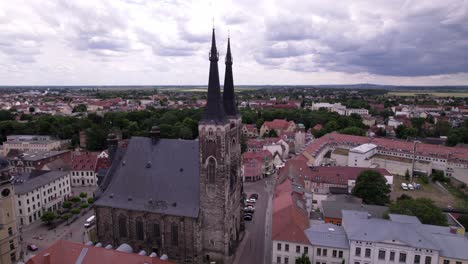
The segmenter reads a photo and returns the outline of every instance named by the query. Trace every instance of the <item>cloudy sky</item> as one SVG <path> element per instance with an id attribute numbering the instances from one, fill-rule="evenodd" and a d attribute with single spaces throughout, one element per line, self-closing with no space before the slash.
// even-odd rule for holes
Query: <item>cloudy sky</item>
<path id="1" fill-rule="evenodd" d="M 189 84 L 203 85 L 207 83 L 209 40 L 214 17 L 220 59 L 224 57 L 228 32 L 230 32 L 234 64 L 234 76 L 236 84 L 337 84 L 370 83 L 404 85 L 468 85 L 468 0 L 343 0 L 339 1 L 321 0 L 238 0 L 234 1 L 136 0 L 16 0 L 12 1 L 0 1 L 0 85 L 108 85 L 131 84 L 139 85 L 166 84 L 178 85 Z M 225 65 L 220 65 L 221 79 Z"/>

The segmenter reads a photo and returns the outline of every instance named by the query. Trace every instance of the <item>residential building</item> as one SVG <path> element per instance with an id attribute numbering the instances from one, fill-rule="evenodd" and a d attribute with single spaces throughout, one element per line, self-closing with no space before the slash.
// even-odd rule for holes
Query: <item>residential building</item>
<path id="1" fill-rule="evenodd" d="M 347 165 L 353 167 L 362 167 L 367 168 L 371 167 L 371 164 L 370 159 L 377 151 L 377 145 L 369 143 L 366 143 L 350 149 L 348 153 L 348 160 Z"/>
<path id="2" fill-rule="evenodd" d="M 243 153 L 242 158 L 243 158 L 242 169 L 243 173 L 244 181 L 256 181 L 262 179 L 267 176 L 272 174 L 274 171 L 273 160 L 273 156 L 268 150 L 264 150 L 260 152 L 247 152 Z"/>
<path id="3" fill-rule="evenodd" d="M 19 260 L 20 250 L 18 242 L 18 232 L 16 220 L 15 203 L 15 194 L 12 182 L 13 178 L 11 174 L 11 168 L 7 160 L 3 158 L 0 158 L 0 263 L 5 264 L 14 264 Z"/>
<path id="4" fill-rule="evenodd" d="M 301 256 L 304 254 L 310 258 L 312 255 L 311 245 L 304 231 L 309 227 L 308 214 L 306 210 L 305 202 L 299 193 L 293 192 L 292 181 L 287 177 L 283 182 L 276 186 L 273 201 L 272 228 L 272 253 L 273 263 L 295 263 L 295 259 Z"/>
<path id="5" fill-rule="evenodd" d="M 3 155 L 7 155 L 11 150 L 18 150 L 23 152 L 32 151 L 45 151 L 58 150 L 65 149 L 69 145 L 70 141 L 68 140 L 63 140 L 55 139 L 50 136 L 38 135 L 9 135 L 6 140 L 3 144 Z"/>
<path id="6" fill-rule="evenodd" d="M 131 137 L 126 149 L 116 148 L 115 135 L 109 138 L 109 155 L 112 161 L 109 171 L 96 192 L 97 200 L 95 206 L 97 240 L 104 244 L 118 245 L 125 242 L 134 249 L 166 254 L 170 259 L 180 263 L 232 263 L 243 232 L 241 161 L 240 141 L 241 137 L 241 118 L 236 108 L 232 75 L 232 60 L 229 41 L 226 56 L 226 70 L 223 96 L 221 95 L 218 71 L 218 54 L 213 31 L 210 59 L 210 69 L 206 107 L 198 125 L 199 135 L 196 140 L 166 139 L 161 138 L 158 126 L 152 128 L 150 137 Z"/>
<path id="7" fill-rule="evenodd" d="M 103 152 L 77 152 L 72 152 L 71 172 L 71 176 L 72 186 L 97 186 L 97 171 L 101 168 L 109 166 L 108 161 L 108 155 Z"/>
<path id="8" fill-rule="evenodd" d="M 12 167 L 12 171 L 19 173 L 30 172 L 34 170 L 39 170 L 43 167 L 52 162 L 59 159 L 69 164 L 71 160 L 71 151 L 67 150 L 51 151 L 32 151 L 22 152 L 15 150 L 11 150 L 7 156 L 7 160 L 8 159 Z"/>
<path id="9" fill-rule="evenodd" d="M 338 264 L 343 263 L 352 263 L 348 261 L 349 257 L 349 243 L 345 231 L 343 227 L 330 224 L 316 224 L 305 230 L 305 233 L 311 245 L 311 249 L 309 255 L 309 259 L 312 260 L 311 263 L 334 263 Z"/>
<path id="10" fill-rule="evenodd" d="M 347 195 L 334 195 L 329 197 L 321 202 L 321 210 L 325 223 L 329 223 L 340 226 L 342 225 L 342 218 L 343 220 L 342 212 L 343 210 L 360 211 L 364 211 L 368 212 L 370 217 L 377 218 L 383 218 L 385 214 L 388 210 L 388 207 L 384 206 L 374 205 L 370 205 L 362 203 L 362 199 L 353 196 Z"/>
<path id="11" fill-rule="evenodd" d="M 262 136 L 269 133 L 271 130 L 275 130 L 277 134 L 278 135 L 283 132 L 295 132 L 296 128 L 296 124 L 292 121 L 288 121 L 283 119 L 276 119 L 272 121 L 265 121 L 261 127 L 260 130 L 260 135 Z"/>
<path id="12" fill-rule="evenodd" d="M 407 169 L 411 172 L 413 160 L 415 165 L 415 170 L 428 174 L 430 174 L 435 170 L 440 170 L 453 179 L 462 182 L 468 183 L 468 149 L 463 148 L 451 147 L 393 139 L 383 138 L 373 138 L 341 134 L 334 132 L 323 136 L 317 139 L 307 146 L 302 155 L 309 165 L 313 166 L 317 166 L 323 163 L 326 155 L 338 148 L 349 150 L 358 146 L 369 143 L 377 146 L 376 153 L 369 161 L 373 166 L 387 169 L 390 173 L 404 175 Z M 339 164 L 345 166 L 349 164 Z"/>
<path id="13" fill-rule="evenodd" d="M 260 135 L 259 134 L 258 130 L 255 124 L 243 124 L 242 127 L 242 136 L 245 138 L 256 138 Z"/>
<path id="14" fill-rule="evenodd" d="M 119 264 L 136 263 L 159 264 L 168 264 L 175 263 L 170 261 L 161 259 L 155 254 L 147 256 L 145 251 L 138 254 L 128 251 L 132 250 L 129 246 L 124 244 L 114 250 L 111 245 L 105 247 L 98 245 L 94 246 L 91 244 L 83 244 L 65 240 L 58 240 L 49 247 L 39 252 L 25 263 L 28 264 L 53 264 L 76 263 L 86 264 L 105 263 Z"/>
<path id="15" fill-rule="evenodd" d="M 47 211 L 54 211 L 60 208 L 62 203 L 71 196 L 70 173 L 67 171 L 32 171 L 34 172 L 21 174 L 16 177 L 14 181 L 16 210 L 17 222 L 22 226 L 26 226 L 40 219 L 41 215 Z"/>

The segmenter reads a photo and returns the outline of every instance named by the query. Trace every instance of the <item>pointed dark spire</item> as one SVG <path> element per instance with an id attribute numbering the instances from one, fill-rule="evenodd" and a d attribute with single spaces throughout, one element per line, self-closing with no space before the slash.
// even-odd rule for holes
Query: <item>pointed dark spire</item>
<path id="1" fill-rule="evenodd" d="M 211 48 L 209 58 L 210 62 L 210 66 L 208 88 L 208 94 L 206 106 L 203 118 L 204 121 L 210 121 L 221 122 L 226 121 L 226 115 L 223 107 L 221 98 L 219 77 L 218 66 L 219 55 L 217 51 L 215 37 L 215 31 L 213 27 Z"/>
<path id="2" fill-rule="evenodd" d="M 226 56 L 225 65 L 226 63 L 225 74 L 224 86 L 223 99 L 224 109 L 227 115 L 230 116 L 235 116 L 238 114 L 236 105 L 235 101 L 234 86 L 233 82 L 232 63 L 233 65 L 230 44 L 230 37 L 228 37 L 227 51 Z"/>

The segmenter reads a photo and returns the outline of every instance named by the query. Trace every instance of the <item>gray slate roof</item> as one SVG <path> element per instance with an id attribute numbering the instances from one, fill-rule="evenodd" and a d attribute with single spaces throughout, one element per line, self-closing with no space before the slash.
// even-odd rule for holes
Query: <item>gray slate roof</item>
<path id="1" fill-rule="evenodd" d="M 180 216 L 193 217 L 198 217 L 199 209 L 199 140 L 160 139 L 157 144 L 152 144 L 151 139 L 142 137 L 132 137 L 126 151 L 122 158 L 113 163 L 108 173 L 113 173 L 110 184 L 96 202 L 97 206 L 110 207 Z"/>
<path id="2" fill-rule="evenodd" d="M 30 192 L 40 187 L 50 183 L 67 175 L 69 173 L 65 171 L 36 171 L 32 174 L 23 174 L 19 176 L 14 178 L 14 189 L 16 194 L 25 194 Z"/>
<path id="3" fill-rule="evenodd" d="M 347 237 L 344 228 L 341 226 L 337 226 L 332 224 L 326 223 L 328 224 L 319 224 L 313 225 L 305 231 L 305 233 L 309 240 L 312 245 L 317 246 L 322 246 L 327 247 L 338 248 L 349 249 L 349 245 Z"/>
<path id="4" fill-rule="evenodd" d="M 372 217 L 377 218 L 382 218 L 384 214 L 389 208 L 385 206 L 371 205 L 362 204 L 359 202 L 352 202 L 352 201 L 340 199 L 336 201 L 332 201 L 326 200 L 322 201 L 322 208 L 324 217 L 336 218 L 341 219 L 342 217 L 342 210 L 365 211 L 369 213 Z"/>

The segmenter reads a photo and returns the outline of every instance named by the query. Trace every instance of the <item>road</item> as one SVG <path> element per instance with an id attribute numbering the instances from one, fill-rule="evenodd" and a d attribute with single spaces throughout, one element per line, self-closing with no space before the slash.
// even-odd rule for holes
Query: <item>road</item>
<path id="1" fill-rule="evenodd" d="M 255 206 L 255 213 L 252 221 L 246 221 L 246 234 L 236 253 L 235 263 L 244 264 L 250 264 L 271 263 L 271 215 L 273 186 L 271 179 L 275 176 L 273 175 L 266 179 L 252 183 L 248 182 L 244 183 L 244 190 L 248 197 L 254 193 L 258 194 L 259 198 Z"/>
<path id="2" fill-rule="evenodd" d="M 91 209 L 83 215 L 80 215 L 80 217 L 70 225 L 62 224 L 52 230 L 48 230 L 48 229 L 40 220 L 35 222 L 29 226 L 23 227 L 21 231 L 23 240 L 22 247 L 25 254 L 25 262 L 28 258 L 33 256 L 35 252 L 27 251 L 27 244 L 33 244 L 38 245 L 39 251 L 43 249 L 47 248 L 55 242 L 61 239 L 66 240 L 82 243 L 89 241 L 87 234 L 87 230 L 84 226 L 86 219 L 92 215 L 95 211 Z"/>

